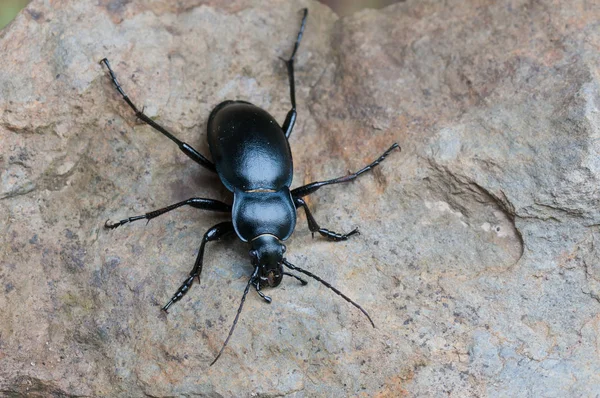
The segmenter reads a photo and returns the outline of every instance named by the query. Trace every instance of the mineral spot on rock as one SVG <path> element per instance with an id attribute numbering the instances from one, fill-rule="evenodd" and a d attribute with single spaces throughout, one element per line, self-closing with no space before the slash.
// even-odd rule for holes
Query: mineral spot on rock
<path id="1" fill-rule="evenodd" d="M 379 10 L 366 10 L 341 19 L 318 2 L 161 0 L 79 2 L 34 0 L 0 35 L 0 329 L 0 396 L 233 396 L 376 396 L 529 397 L 552 396 L 594 396 L 600 394 L 600 249 L 600 7 L 587 1 L 407 1 Z M 103 222 L 143 213 L 193 196 L 231 200 L 215 176 L 198 167 L 161 135 L 137 120 L 115 91 L 99 61 L 107 56 L 130 96 L 148 115 L 206 154 L 206 127 L 211 108 L 227 98 L 251 101 L 283 122 L 290 105 L 286 66 L 278 59 L 290 53 L 303 6 L 311 11 L 296 65 L 298 121 L 290 140 L 294 161 L 294 186 L 360 169 L 395 141 L 404 148 L 371 173 L 349 184 L 324 188 L 310 197 L 310 207 L 321 226 L 342 232 L 360 227 L 361 234 L 339 244 L 311 237 L 303 213 L 287 246 L 290 261 L 321 276 L 365 307 L 378 327 L 374 330 L 359 311 L 315 281 L 304 287 L 290 280 L 267 292 L 274 300 L 270 306 L 251 293 L 230 345 L 214 367 L 208 366 L 224 341 L 251 269 L 245 245 L 233 239 L 208 245 L 202 279 L 166 316 L 159 311 L 192 268 L 203 233 L 222 219 L 218 214 L 183 208 L 151 221 L 105 231 Z"/>

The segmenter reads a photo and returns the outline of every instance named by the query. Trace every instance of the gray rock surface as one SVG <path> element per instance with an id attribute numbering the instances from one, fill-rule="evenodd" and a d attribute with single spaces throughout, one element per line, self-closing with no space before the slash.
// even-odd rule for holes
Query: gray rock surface
<path id="1" fill-rule="evenodd" d="M 310 1 L 107 1 L 91 2 L 34 0 L 0 36 L 0 391 L 3 395 L 160 397 L 183 396 L 364 396 L 539 397 L 594 396 L 600 394 L 600 191 L 600 7 L 591 1 L 408 1 L 379 11 L 368 10 L 340 20 L 324 6 Z M 297 61 L 299 122 L 290 140 L 295 162 L 295 186 L 361 168 L 396 140 L 403 148 L 372 173 L 349 185 L 325 188 L 310 197 L 309 204 L 323 227 L 345 232 L 358 225 L 363 235 L 338 244 L 310 237 L 303 214 L 288 245 L 288 258 L 330 281 L 369 310 L 378 328 L 372 329 L 361 313 L 314 281 L 304 288 L 290 281 L 269 293 L 275 301 L 269 306 L 252 293 L 228 349 L 214 367 L 208 366 L 225 338 L 250 271 L 246 246 L 234 240 L 209 246 L 202 281 L 166 316 L 159 311 L 191 269 L 202 234 L 222 217 L 193 209 L 182 209 L 152 221 L 105 231 L 103 221 L 138 214 L 193 196 L 231 199 L 214 176 L 197 166 L 157 133 L 135 120 L 97 61 L 106 55 L 136 104 L 206 154 L 205 125 L 211 109 L 222 100 L 236 98 L 251 101 L 283 120 L 290 105 L 285 67 L 277 57 L 289 54 L 299 19 L 298 8 L 309 6 L 311 15 Z"/>

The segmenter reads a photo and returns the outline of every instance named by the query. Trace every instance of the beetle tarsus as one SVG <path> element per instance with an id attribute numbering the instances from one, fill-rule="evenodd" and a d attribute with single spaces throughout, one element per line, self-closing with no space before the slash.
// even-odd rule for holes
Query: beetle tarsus
<path id="1" fill-rule="evenodd" d="M 391 147 L 386 150 L 382 155 L 370 164 L 357 172 L 348 174 L 348 175 L 325 181 L 318 181 L 296 188 L 291 191 L 293 197 L 296 199 L 312 194 L 320 188 L 327 185 L 349 182 L 352 181 L 362 174 L 371 170 L 378 165 L 395 149 L 401 150 L 400 146 L 395 142 Z"/>
<path id="2" fill-rule="evenodd" d="M 116 223 L 110 223 L 110 219 L 105 223 L 105 227 L 109 229 L 114 229 L 124 224 L 143 219 L 146 219 L 148 224 L 150 220 L 159 216 L 182 206 L 187 205 L 200 209 L 221 212 L 231 212 L 231 206 L 225 203 L 213 199 L 197 198 L 190 198 L 190 199 L 180 202 L 171 205 L 160 209 L 149 212 L 143 215 L 135 216 L 124 219 Z"/>
<path id="3" fill-rule="evenodd" d="M 308 9 L 304 8 L 303 11 L 303 16 L 300 28 L 294 46 L 293 52 L 289 59 L 279 58 L 285 63 L 288 74 L 290 89 L 290 98 L 292 107 L 286 116 L 286 118 L 282 126 L 282 130 L 284 131 L 286 138 L 289 138 L 293 130 L 297 116 L 296 106 L 295 89 L 294 66 L 294 60 L 302 38 L 306 24 Z"/>
<path id="4" fill-rule="evenodd" d="M 128 223 L 142 219 L 147 218 L 147 216 L 146 215 L 142 215 L 140 216 L 136 216 L 130 217 L 126 219 L 120 220 L 119 222 L 112 224 L 108 224 L 110 225 L 105 224 L 106 227 L 110 229 L 114 229 L 127 223 Z"/>
<path id="5" fill-rule="evenodd" d="M 305 29 L 308 14 L 308 10 L 309 9 L 306 8 L 302 9 L 303 15 L 300 29 L 299 30 L 296 41 L 295 42 L 293 51 L 291 57 L 285 62 L 293 62 L 294 59 L 298 49 Z"/>
<path id="6" fill-rule="evenodd" d="M 202 270 L 205 247 L 206 243 L 218 240 L 229 233 L 233 232 L 233 226 L 231 222 L 223 222 L 214 226 L 207 231 L 204 236 L 201 245 L 193 268 L 189 275 L 171 299 L 163 309 L 167 309 L 174 303 L 182 299 L 184 295 L 188 292 L 196 278 L 198 279 L 198 283 L 200 283 L 200 277 Z"/>
<path id="7" fill-rule="evenodd" d="M 109 220 L 111 219 L 107 219 L 104 225 L 105 228 L 108 229 L 115 229 L 122 225 L 121 223 L 114 223 L 114 224 Z"/>
<path id="8" fill-rule="evenodd" d="M 181 141 L 170 132 L 143 113 L 143 108 L 141 112 L 139 110 L 124 91 L 117 79 L 115 72 L 113 71 L 107 58 L 103 58 L 100 63 L 104 63 L 108 70 L 112 81 L 118 92 L 119 92 L 123 99 L 134 112 L 137 118 L 149 125 L 156 130 L 178 145 L 181 151 L 193 160 L 202 166 L 213 172 L 216 172 L 216 168 L 214 164 L 186 143 Z"/>
<path id="9" fill-rule="evenodd" d="M 264 294 L 260 289 L 260 283 L 258 279 L 254 281 L 253 284 L 256 290 L 260 297 L 264 299 L 268 304 L 271 304 L 272 300 L 272 298 L 271 297 Z"/>
<path id="10" fill-rule="evenodd" d="M 295 197 L 294 201 L 296 208 L 302 207 L 305 211 L 306 216 L 309 228 L 310 229 L 313 240 L 315 232 L 317 232 L 324 237 L 330 240 L 335 241 L 342 241 L 346 240 L 351 236 L 356 234 L 360 234 L 357 227 L 347 234 L 342 234 L 320 227 L 314 218 L 307 204 L 303 199 L 299 197 Z"/>
<path id="11" fill-rule="evenodd" d="M 170 300 L 162 309 L 166 312 L 171 305 L 178 301 L 182 299 L 192 286 L 194 278 L 195 278 L 200 275 L 190 275 L 180 287 Z"/>
<path id="12" fill-rule="evenodd" d="M 322 228 L 317 231 L 321 234 L 321 235 L 331 240 L 336 241 L 343 241 L 347 240 L 350 236 L 354 235 L 359 234 L 358 228 L 356 228 L 347 234 L 340 234 L 333 231 L 331 231 L 327 229 Z"/>

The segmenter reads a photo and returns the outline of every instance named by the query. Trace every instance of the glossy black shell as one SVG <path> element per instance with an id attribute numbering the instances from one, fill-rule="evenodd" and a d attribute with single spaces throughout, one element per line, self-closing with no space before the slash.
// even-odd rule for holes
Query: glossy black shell
<path id="1" fill-rule="evenodd" d="M 258 236 L 264 234 L 271 234 L 283 241 L 289 238 L 294 229 L 296 221 L 296 210 L 288 187 L 284 187 L 277 192 L 246 192 L 238 190 L 234 190 L 234 200 L 232 212 L 232 221 L 236 232 L 242 241 L 249 241 Z"/>
<path id="2" fill-rule="evenodd" d="M 249 103 L 240 101 L 227 101 L 218 105 L 211 113 L 208 123 L 208 143 L 217 172 L 225 187 L 234 193 L 234 200 L 232 212 L 232 221 L 238 237 L 243 241 L 249 241 L 262 234 L 271 234 L 283 241 L 289 238 L 294 229 L 296 221 L 296 211 L 289 188 L 293 177 L 293 166 L 290 148 L 285 134 L 277 122 L 268 112 Z"/>
<path id="3" fill-rule="evenodd" d="M 236 188 L 245 191 L 260 189 L 278 190 L 284 187 L 290 187 L 292 182 L 293 170 L 291 151 L 286 137 L 278 123 L 268 112 L 250 103 L 239 101 L 227 101 L 218 105 L 211 113 L 208 123 L 208 141 L 212 157 L 221 180 L 228 189 L 233 192 Z"/>

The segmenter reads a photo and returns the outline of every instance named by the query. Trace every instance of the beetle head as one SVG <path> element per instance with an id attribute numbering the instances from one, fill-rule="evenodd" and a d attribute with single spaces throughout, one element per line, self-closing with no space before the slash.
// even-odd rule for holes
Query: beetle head
<path id="1" fill-rule="evenodd" d="M 252 264 L 259 269 L 259 277 L 260 285 L 265 286 L 275 287 L 279 285 L 283 277 L 283 268 L 282 264 L 283 258 L 286 248 L 276 236 L 267 234 L 263 234 L 251 241 L 251 246 L 250 255 L 252 259 Z"/>

